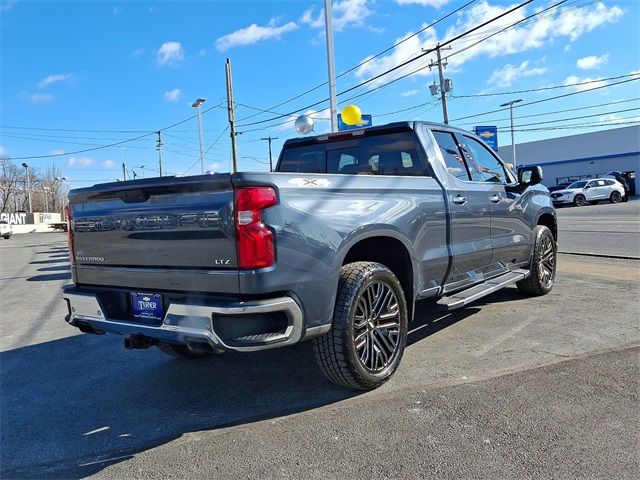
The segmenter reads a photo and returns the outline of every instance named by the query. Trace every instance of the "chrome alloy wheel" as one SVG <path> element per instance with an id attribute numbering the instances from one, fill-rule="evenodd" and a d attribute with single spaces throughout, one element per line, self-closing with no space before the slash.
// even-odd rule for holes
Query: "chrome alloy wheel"
<path id="1" fill-rule="evenodd" d="M 553 283 L 555 276 L 555 265 L 556 267 L 555 251 L 553 243 L 554 239 L 549 235 L 544 237 L 541 239 L 540 252 L 540 256 L 538 272 L 540 281 L 545 287 L 549 287 Z"/>
<path id="2" fill-rule="evenodd" d="M 385 283 L 379 281 L 370 284 L 362 292 L 357 302 L 353 326 L 353 335 L 356 354 L 362 366 L 371 373 L 378 373 L 385 369 L 394 359 L 398 352 L 400 333 L 400 311 L 397 297 L 392 289 Z"/>

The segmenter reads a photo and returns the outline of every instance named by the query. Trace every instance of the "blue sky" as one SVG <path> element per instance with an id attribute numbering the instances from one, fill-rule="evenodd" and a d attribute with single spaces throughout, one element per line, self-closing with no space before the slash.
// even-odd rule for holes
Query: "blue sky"
<path id="1" fill-rule="evenodd" d="M 52 155 L 56 157 L 21 160 L 40 170 L 55 163 L 74 187 L 122 177 L 122 160 L 139 175 L 156 175 L 158 160 L 154 135 L 112 147 L 77 153 L 73 152 L 116 143 L 163 128 L 195 115 L 191 104 L 197 97 L 205 97 L 203 120 L 207 170 L 224 171 L 229 169 L 230 149 L 225 108 L 225 57 L 232 59 L 237 119 L 259 114 L 238 124 L 240 167 L 245 170 L 266 170 L 269 150 L 261 137 L 274 136 L 274 156 L 285 139 L 296 135 L 291 116 L 255 125 L 245 125 L 301 109 L 315 117 L 317 133 L 328 131 L 328 101 L 312 108 L 302 108 L 326 99 L 329 91 L 325 85 L 285 105 L 273 107 L 327 81 L 327 71 L 322 1 L 203 1 L 195 2 L 1 1 L 1 57 L 0 152 L 13 158 Z M 518 142 L 568 135 L 640 120 L 640 81 L 610 84 L 640 77 L 628 76 L 640 71 L 640 1 L 630 0 L 571 0 L 465 50 L 470 45 L 507 26 L 559 1 L 536 0 L 520 9 L 451 45 L 446 75 L 455 85 L 448 101 L 451 123 L 470 129 L 475 125 L 508 126 L 508 111 L 461 118 L 498 109 L 500 104 L 519 97 L 528 103 L 596 87 L 604 88 L 515 108 L 516 120 Z M 470 0 L 340 0 L 333 3 L 336 71 L 344 72 L 462 6 Z M 429 55 L 338 98 L 340 110 L 351 95 L 364 94 L 351 102 L 374 116 L 374 124 L 416 119 L 442 121 L 441 106 L 427 88 L 438 76 L 427 68 L 382 88 L 383 84 L 426 65 L 436 56 Z M 498 0 L 477 0 L 455 14 L 337 79 L 337 92 L 344 91 L 420 53 L 521 3 Z M 164 171 L 172 173 L 199 173 L 197 122 L 193 118 L 164 132 Z M 562 86 L 566 87 L 507 95 L 488 94 Z M 510 144 L 508 130 L 499 135 L 500 145 Z"/>

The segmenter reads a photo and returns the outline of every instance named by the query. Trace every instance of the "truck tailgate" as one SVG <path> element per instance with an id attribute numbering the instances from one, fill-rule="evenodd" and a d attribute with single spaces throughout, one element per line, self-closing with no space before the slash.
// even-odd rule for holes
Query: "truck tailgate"
<path id="1" fill-rule="evenodd" d="M 166 177 L 100 185 L 72 191 L 69 198 L 73 224 L 74 242 L 77 266 L 108 267 L 131 267 L 147 269 L 182 269 L 231 270 L 236 269 L 237 264 L 233 215 L 233 188 L 229 174 L 212 175 L 180 178 Z"/>

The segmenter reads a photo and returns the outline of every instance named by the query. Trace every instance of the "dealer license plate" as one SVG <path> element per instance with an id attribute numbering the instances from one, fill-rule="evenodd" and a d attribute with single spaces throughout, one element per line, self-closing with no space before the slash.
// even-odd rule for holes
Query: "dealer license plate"
<path id="1" fill-rule="evenodd" d="M 131 292 L 131 300 L 133 316 L 142 319 L 148 319 L 161 320 L 164 316 L 164 311 L 162 298 L 161 294 L 151 293 Z"/>

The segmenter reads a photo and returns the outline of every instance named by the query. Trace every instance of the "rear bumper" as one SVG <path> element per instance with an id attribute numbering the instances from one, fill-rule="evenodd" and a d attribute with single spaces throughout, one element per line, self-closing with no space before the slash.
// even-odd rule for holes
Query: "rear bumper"
<path id="1" fill-rule="evenodd" d="M 293 298 L 286 296 L 271 299 L 236 302 L 227 301 L 214 305 L 200 305 L 172 303 L 167 310 L 162 321 L 155 325 L 151 325 L 108 318 L 94 293 L 81 291 L 72 286 L 67 286 L 62 292 L 69 308 L 68 323 L 84 331 L 118 334 L 125 336 L 143 336 L 155 340 L 179 344 L 204 343 L 215 349 L 242 351 L 253 351 L 289 345 L 301 341 L 303 333 L 303 314 L 301 308 Z M 262 318 L 271 314 L 283 317 L 283 326 L 278 331 L 244 335 L 237 338 L 224 337 L 215 327 L 215 318 L 223 319 L 227 322 L 242 322 L 256 316 Z"/>

